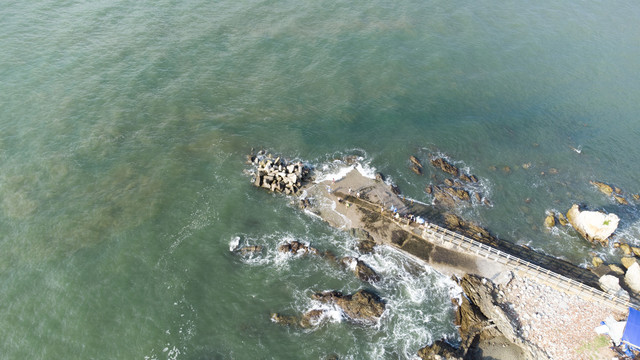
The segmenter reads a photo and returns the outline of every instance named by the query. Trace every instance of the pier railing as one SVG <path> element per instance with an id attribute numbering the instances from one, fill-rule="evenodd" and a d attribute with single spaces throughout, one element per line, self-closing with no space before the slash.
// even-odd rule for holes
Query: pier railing
<path id="1" fill-rule="evenodd" d="M 434 224 L 426 222 L 416 226 L 409 225 L 405 219 L 395 219 L 393 213 L 389 214 L 382 208 L 381 215 L 391 220 L 406 231 L 419 236 L 426 241 L 446 247 L 494 261 L 512 269 L 525 274 L 529 277 L 557 288 L 562 291 L 578 295 L 587 300 L 602 303 L 621 311 L 626 312 L 629 307 L 638 308 L 638 305 L 628 300 L 592 287 L 520 258 L 470 238 Z M 362 202 L 376 209 L 381 206 L 361 198 L 348 197 L 358 202 Z"/>

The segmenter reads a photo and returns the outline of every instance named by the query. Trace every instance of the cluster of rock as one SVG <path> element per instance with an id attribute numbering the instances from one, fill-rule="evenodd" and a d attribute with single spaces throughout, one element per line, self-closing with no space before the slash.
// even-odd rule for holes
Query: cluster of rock
<path id="1" fill-rule="evenodd" d="M 297 193 L 302 186 L 308 179 L 310 175 L 310 169 L 301 162 L 289 162 L 282 158 L 278 157 L 274 159 L 272 154 L 266 154 L 263 150 L 255 155 L 249 155 L 248 161 L 255 166 L 254 177 L 252 181 L 255 186 L 265 188 L 272 192 L 280 192 L 288 195 Z"/>
<path id="2" fill-rule="evenodd" d="M 455 317 L 461 339 L 460 346 L 456 348 L 442 340 L 435 341 L 434 343 L 419 350 L 418 355 L 421 359 L 427 360 L 442 359 L 459 359 L 482 358 L 489 355 L 484 347 L 495 343 L 500 344 L 502 354 L 508 354 L 508 358 L 519 359 L 549 359 L 546 353 L 522 337 L 518 321 L 508 309 L 510 309 L 498 287 L 489 280 L 473 275 L 465 275 L 459 282 L 466 296 L 462 296 L 460 302 L 456 299 L 452 300 L 457 307 Z"/>
<path id="3" fill-rule="evenodd" d="M 336 291 L 317 293 L 311 297 L 323 303 L 332 303 L 339 307 L 347 318 L 353 321 L 368 324 L 376 323 L 384 311 L 385 306 L 383 301 L 375 294 L 365 290 L 361 290 L 351 295 L 345 295 Z M 297 241 L 292 241 L 279 246 L 278 250 L 284 253 L 321 256 L 330 262 L 348 269 L 352 270 L 361 281 L 371 283 L 380 281 L 380 276 L 362 260 L 348 256 L 339 260 L 331 251 L 322 252 L 315 248 Z M 274 313 L 271 316 L 272 321 L 284 325 L 295 326 L 306 328 L 319 325 L 325 317 L 325 310 L 312 310 L 301 315 L 285 315 Z M 372 251 L 372 247 L 366 246 L 366 249 Z M 369 242 L 370 238 L 363 240 Z"/>
<path id="4" fill-rule="evenodd" d="M 619 221 L 618 216 L 612 213 L 606 215 L 605 212 L 580 210 L 579 205 L 575 204 L 569 210 L 565 216 L 560 213 L 548 213 L 544 221 L 545 227 L 551 228 L 559 224 L 563 226 L 571 225 L 581 236 L 593 244 L 600 244 L 607 247 L 610 238 L 617 228 Z"/>
<path id="5" fill-rule="evenodd" d="M 366 290 L 360 290 L 353 294 L 345 295 L 337 291 L 330 291 L 315 293 L 311 296 L 313 299 L 323 303 L 328 303 L 336 305 L 340 309 L 347 319 L 359 323 L 369 325 L 376 324 L 385 311 L 385 303 L 378 295 Z M 325 317 L 325 311 L 320 309 L 313 309 L 301 315 L 284 315 L 276 313 L 271 314 L 271 320 L 282 325 L 295 326 L 305 328 L 319 325 Z"/>
<path id="6" fill-rule="evenodd" d="M 622 190 L 616 186 L 610 185 L 602 182 L 596 181 L 590 181 L 590 185 L 591 184 L 597 187 L 600 191 L 606 195 L 611 197 L 617 202 L 622 205 L 629 205 L 627 198 L 625 198 Z M 636 201 L 640 201 L 640 194 L 631 194 L 631 197 Z"/>
<path id="7" fill-rule="evenodd" d="M 477 192 L 472 193 L 466 188 L 465 184 L 471 184 L 478 183 L 478 179 L 475 175 L 462 173 L 459 168 L 452 164 L 444 158 L 440 157 L 435 157 L 430 160 L 431 165 L 454 177 L 454 179 L 444 179 L 443 183 L 438 185 L 429 184 L 425 189 L 426 192 L 434 197 L 434 202 L 439 205 L 450 207 L 454 207 L 458 201 L 467 202 L 471 202 L 472 195 L 478 203 L 483 203 L 490 206 L 490 202 L 485 198 L 483 198 L 481 193 Z M 411 168 L 416 174 L 422 175 L 422 165 L 419 159 L 414 156 L 410 156 Z"/>
<path id="8" fill-rule="evenodd" d="M 605 264 L 603 259 L 594 255 L 592 262 L 592 271 L 600 277 L 599 284 L 603 291 L 616 295 L 623 298 L 629 298 L 629 293 L 636 294 L 640 294 L 640 265 L 636 258 L 640 256 L 640 248 L 631 246 L 629 244 L 615 242 L 614 247 L 622 251 L 623 255 L 620 260 L 620 264 Z"/>

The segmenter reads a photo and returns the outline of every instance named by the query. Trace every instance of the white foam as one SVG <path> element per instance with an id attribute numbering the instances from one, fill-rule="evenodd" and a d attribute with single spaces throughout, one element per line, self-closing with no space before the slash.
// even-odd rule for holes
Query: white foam
<path id="1" fill-rule="evenodd" d="M 242 239 L 238 236 L 235 236 L 229 243 L 229 251 L 233 251 L 237 249 L 239 246 L 240 240 Z"/>

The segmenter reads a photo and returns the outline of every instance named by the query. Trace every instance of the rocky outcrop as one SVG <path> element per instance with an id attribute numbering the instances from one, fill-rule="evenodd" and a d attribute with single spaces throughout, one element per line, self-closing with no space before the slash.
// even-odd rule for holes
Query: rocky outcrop
<path id="1" fill-rule="evenodd" d="M 544 223 L 545 227 L 550 228 L 554 227 L 556 225 L 555 216 L 552 214 L 550 214 L 545 218 Z"/>
<path id="2" fill-rule="evenodd" d="M 437 340 L 431 345 L 427 346 L 423 348 L 418 351 L 418 357 L 423 360 L 440 360 L 444 359 L 449 360 L 462 360 L 463 352 L 459 349 L 457 349 L 445 341 L 443 340 Z"/>
<path id="3" fill-rule="evenodd" d="M 258 245 L 248 245 L 250 246 L 245 246 L 237 250 L 243 255 L 246 255 L 251 254 L 258 253 L 262 251 L 263 247 Z"/>
<path id="4" fill-rule="evenodd" d="M 601 212 L 591 211 L 580 211 L 578 205 L 573 205 L 571 209 L 568 211 L 566 216 L 570 224 L 587 240 L 593 243 L 598 242 L 604 246 L 607 246 L 609 237 L 614 233 L 617 228 L 619 221 L 618 215 L 612 214 L 606 214 Z"/>
<path id="5" fill-rule="evenodd" d="M 367 324 L 374 324 L 380 319 L 385 309 L 385 303 L 375 294 L 366 290 L 360 290 L 352 295 L 343 295 L 342 293 L 335 291 L 316 293 L 312 295 L 312 299 L 325 303 L 332 303 L 339 307 L 348 318 L 354 321 Z"/>
<path id="6" fill-rule="evenodd" d="M 314 248 L 304 244 L 297 241 L 291 241 L 293 242 L 283 244 L 279 246 L 278 251 L 288 253 L 296 254 L 301 253 L 305 255 L 310 253 L 314 255 L 318 255 L 320 254 L 318 250 Z"/>
<path id="7" fill-rule="evenodd" d="M 359 240 L 357 246 L 359 252 L 363 254 L 373 253 L 375 251 L 374 248 L 376 244 L 373 238 L 370 233 L 365 230 L 360 228 L 356 229 L 353 228 L 349 230 L 350 235 L 358 239 Z"/>
<path id="8" fill-rule="evenodd" d="M 325 313 L 323 310 L 314 309 L 316 310 L 311 310 L 299 316 L 293 315 L 282 315 L 278 313 L 271 313 L 271 320 L 276 323 L 287 326 L 294 326 L 302 328 L 308 328 L 319 325 L 321 323 Z"/>
<path id="9" fill-rule="evenodd" d="M 433 166 L 441 170 L 454 176 L 454 177 L 458 177 L 460 172 L 458 168 L 446 160 L 446 159 L 439 157 L 435 158 L 434 158 L 430 161 Z"/>
<path id="10" fill-rule="evenodd" d="M 422 359 L 435 359 L 439 356 L 446 359 L 456 359 L 460 358 L 469 359 L 482 358 L 483 346 L 489 346 L 494 341 L 499 342 L 501 347 L 509 349 L 510 353 L 507 358 L 520 359 L 549 359 L 546 353 L 520 336 L 520 331 L 517 319 L 511 317 L 507 311 L 508 305 L 501 303 L 498 288 L 489 280 L 473 275 L 465 275 L 459 282 L 466 296 L 461 297 L 461 303 L 454 299 L 454 303 L 457 305 L 456 316 L 456 323 L 460 332 L 461 342 L 459 349 L 454 349 L 441 341 L 420 350 L 418 354 Z"/>
<path id="11" fill-rule="evenodd" d="M 279 157 L 274 160 L 272 155 L 261 152 L 256 155 L 250 155 L 249 160 L 255 167 L 253 181 L 254 186 L 264 188 L 272 192 L 281 192 L 288 195 L 297 193 L 303 184 L 308 180 L 310 173 L 310 169 L 301 162 L 289 162 Z"/>
<path id="12" fill-rule="evenodd" d="M 380 277 L 374 270 L 361 260 L 351 257 L 344 257 L 341 261 L 344 266 L 353 270 L 356 276 L 362 281 L 371 283 L 380 281 Z"/>

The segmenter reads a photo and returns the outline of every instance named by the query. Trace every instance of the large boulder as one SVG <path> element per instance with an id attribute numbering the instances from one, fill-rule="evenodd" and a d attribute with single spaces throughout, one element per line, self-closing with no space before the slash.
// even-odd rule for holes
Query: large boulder
<path id="1" fill-rule="evenodd" d="M 566 217 L 571 225 L 586 239 L 591 242 L 599 242 L 604 246 L 608 245 L 608 238 L 616 231 L 619 221 L 618 215 L 613 214 L 606 214 L 602 212 L 592 211 L 580 211 L 578 205 L 574 204 L 568 212 Z"/>
<path id="2" fill-rule="evenodd" d="M 375 294 L 366 290 L 360 290 L 352 295 L 343 295 L 341 292 L 333 291 L 312 294 L 313 299 L 326 303 L 332 303 L 338 306 L 348 318 L 360 322 L 370 324 L 376 323 L 382 315 L 385 309 L 385 303 Z"/>
<path id="3" fill-rule="evenodd" d="M 640 293 L 640 266 L 636 261 L 628 268 L 624 278 L 626 283 L 632 291 L 636 293 Z"/>
<path id="4" fill-rule="evenodd" d="M 601 288 L 603 291 L 611 294 L 615 294 L 622 289 L 619 283 L 619 279 L 616 277 L 612 275 L 603 275 L 599 280 L 599 284 Z"/>

